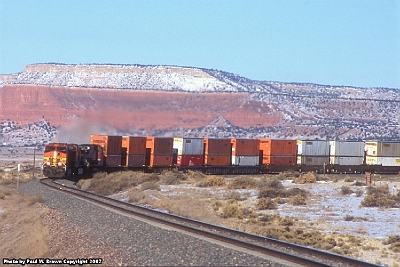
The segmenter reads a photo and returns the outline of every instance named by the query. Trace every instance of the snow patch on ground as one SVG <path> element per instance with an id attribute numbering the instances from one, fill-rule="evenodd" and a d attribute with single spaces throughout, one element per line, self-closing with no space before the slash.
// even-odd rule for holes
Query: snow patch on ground
<path id="1" fill-rule="evenodd" d="M 323 184 L 302 185 L 285 183 L 285 187 L 296 187 L 310 191 L 310 196 L 311 204 L 304 206 L 294 206 L 287 204 L 279 205 L 279 212 L 280 216 L 288 216 L 297 218 L 306 222 L 311 222 L 317 225 L 320 223 L 328 227 L 324 231 L 332 233 L 338 232 L 356 235 L 367 235 L 374 238 L 384 239 L 392 235 L 398 235 L 400 228 L 400 209 L 396 208 L 385 209 L 372 207 L 361 207 L 361 203 L 364 198 L 367 191 L 367 187 L 353 186 L 349 187 L 354 191 L 358 189 L 363 190 L 363 195 L 357 198 L 356 194 L 346 195 L 341 195 L 340 191 L 342 186 L 347 184 L 335 185 L 331 182 Z M 346 216 L 351 216 L 355 219 L 348 221 L 344 220 Z M 388 188 L 394 187 L 392 183 Z"/>

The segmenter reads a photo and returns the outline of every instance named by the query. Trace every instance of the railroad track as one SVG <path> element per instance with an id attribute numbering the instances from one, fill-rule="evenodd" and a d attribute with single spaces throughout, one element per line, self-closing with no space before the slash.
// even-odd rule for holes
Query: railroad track
<path id="1" fill-rule="evenodd" d="M 277 258 L 303 266 L 353 266 L 358 267 L 381 266 L 378 265 L 343 256 L 298 245 L 274 239 L 251 234 L 223 227 L 202 222 L 187 218 L 166 213 L 147 208 L 129 203 L 123 202 L 97 194 L 66 185 L 56 180 L 47 178 L 39 180 L 41 183 L 50 187 L 103 206 L 150 221 L 166 225 L 173 228 L 178 229 L 225 243 L 234 246 L 243 248 L 269 256 Z"/>

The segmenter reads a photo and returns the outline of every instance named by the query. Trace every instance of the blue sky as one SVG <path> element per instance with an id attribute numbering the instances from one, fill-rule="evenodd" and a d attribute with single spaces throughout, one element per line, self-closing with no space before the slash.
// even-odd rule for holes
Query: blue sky
<path id="1" fill-rule="evenodd" d="M 347 85 L 363 87 L 385 87 L 400 88 L 400 0 L 209 0 L 67 0 L 63 1 L 41 0 L 0 0 L 0 73 L 4 74 L 20 72 L 27 64 L 52 62 L 63 63 L 78 63 L 148 64 L 153 65 L 160 64 L 211 68 L 235 73 L 251 79 L 287 82 L 305 82 L 335 85 Z"/>

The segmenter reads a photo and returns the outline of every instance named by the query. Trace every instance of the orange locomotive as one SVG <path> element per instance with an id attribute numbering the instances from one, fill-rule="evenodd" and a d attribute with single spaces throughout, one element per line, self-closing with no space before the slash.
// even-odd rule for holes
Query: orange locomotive
<path id="1" fill-rule="evenodd" d="M 98 171 L 103 168 L 103 151 L 101 146 L 92 144 L 82 144 L 82 145 L 62 143 L 51 143 L 45 146 L 43 168 L 43 175 L 50 178 L 60 178 L 68 176 L 83 175 L 90 175 Z"/>

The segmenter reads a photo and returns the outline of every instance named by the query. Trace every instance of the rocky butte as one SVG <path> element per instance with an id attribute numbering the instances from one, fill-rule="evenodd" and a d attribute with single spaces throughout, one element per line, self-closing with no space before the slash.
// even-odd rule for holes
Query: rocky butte
<path id="1" fill-rule="evenodd" d="M 400 139 L 400 90 L 391 88 L 365 88 L 297 83 L 291 83 L 251 80 L 235 74 L 212 69 L 173 66 L 80 64 L 74 65 L 48 63 L 28 65 L 22 72 L 10 75 L 0 75 L 0 118 L 3 142 L 9 140 L 15 131 L 45 121 L 47 130 L 52 129 L 58 131 L 58 136 L 85 136 L 94 133 L 168 136 L 255 137 L 306 139 Z"/>

